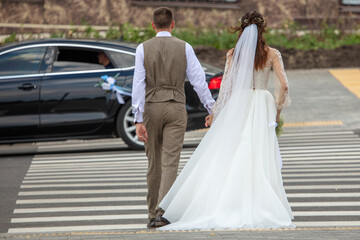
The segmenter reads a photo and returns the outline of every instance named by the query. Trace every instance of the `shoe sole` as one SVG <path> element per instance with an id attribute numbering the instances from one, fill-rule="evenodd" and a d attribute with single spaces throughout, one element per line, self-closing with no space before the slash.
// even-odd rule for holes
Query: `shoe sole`
<path id="1" fill-rule="evenodd" d="M 169 224 L 170 223 L 160 222 L 156 222 L 155 225 L 155 227 L 161 227 Z"/>

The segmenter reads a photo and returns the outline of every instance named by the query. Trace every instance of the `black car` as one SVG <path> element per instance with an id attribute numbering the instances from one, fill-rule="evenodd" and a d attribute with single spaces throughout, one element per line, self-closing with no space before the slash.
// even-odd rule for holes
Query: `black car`
<path id="1" fill-rule="evenodd" d="M 132 148 L 138 149 L 144 146 L 137 138 L 133 121 L 131 101 L 130 96 L 124 96 L 125 103 L 120 105 L 114 92 L 104 90 L 96 85 L 104 75 L 116 77 L 116 84 L 121 87 L 131 89 L 134 71 L 136 45 L 130 43 L 84 40 L 56 39 L 47 39 L 6 45 L 0 48 L 0 142 L 7 143 L 25 141 L 37 141 L 59 139 L 100 137 L 119 136 Z M 185 87 L 188 116 L 188 130 L 203 128 L 204 118 L 207 114 L 188 80 L 186 80 Z M 216 99 L 221 81 L 222 73 L 220 69 L 203 64 L 205 70 L 208 83 L 214 98 Z M 105 54 L 110 63 L 107 67 L 99 63 L 99 54 Z"/>

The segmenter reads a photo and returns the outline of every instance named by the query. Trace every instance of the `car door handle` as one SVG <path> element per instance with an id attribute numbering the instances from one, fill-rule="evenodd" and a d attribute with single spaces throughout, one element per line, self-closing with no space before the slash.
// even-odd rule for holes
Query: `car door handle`
<path id="1" fill-rule="evenodd" d="M 22 85 L 18 87 L 18 89 L 25 90 L 30 90 L 38 88 L 36 87 L 38 86 L 31 84 L 33 83 L 26 83 L 22 84 Z"/>

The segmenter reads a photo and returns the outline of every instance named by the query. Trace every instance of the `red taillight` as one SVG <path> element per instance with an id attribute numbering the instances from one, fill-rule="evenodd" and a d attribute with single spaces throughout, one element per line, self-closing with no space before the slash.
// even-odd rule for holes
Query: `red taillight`
<path id="1" fill-rule="evenodd" d="M 222 79 L 222 75 L 214 77 L 210 80 L 209 85 L 209 89 L 220 89 Z"/>

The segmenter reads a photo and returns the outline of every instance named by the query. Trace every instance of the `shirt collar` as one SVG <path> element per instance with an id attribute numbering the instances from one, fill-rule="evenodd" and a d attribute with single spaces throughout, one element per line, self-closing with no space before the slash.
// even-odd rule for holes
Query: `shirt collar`
<path id="1" fill-rule="evenodd" d="M 168 37 L 172 36 L 170 32 L 166 31 L 160 31 L 162 32 L 158 32 L 156 36 L 157 37 Z"/>

